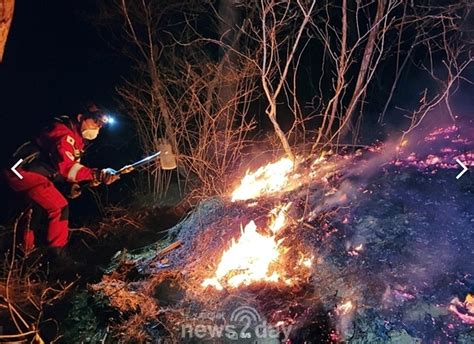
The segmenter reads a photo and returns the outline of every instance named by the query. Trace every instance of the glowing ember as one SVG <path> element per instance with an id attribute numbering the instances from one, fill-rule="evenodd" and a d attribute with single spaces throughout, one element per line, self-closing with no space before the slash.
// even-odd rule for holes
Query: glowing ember
<path id="1" fill-rule="evenodd" d="M 437 128 L 427 135 L 424 139 L 425 142 L 438 145 L 449 145 L 435 150 L 431 153 L 426 155 L 419 153 L 412 152 L 403 159 L 395 159 L 392 163 L 396 166 L 414 166 L 420 170 L 433 174 L 440 168 L 445 169 L 457 169 L 460 167 L 456 162 L 456 158 L 463 162 L 466 166 L 474 166 L 474 161 L 472 158 L 472 153 L 469 152 L 461 153 L 466 150 L 472 142 L 469 138 L 462 137 L 458 127 L 454 125 L 444 128 Z"/>
<path id="2" fill-rule="evenodd" d="M 206 279 L 202 284 L 203 287 L 211 286 L 219 290 L 223 289 L 223 284 L 234 288 L 243 285 L 248 285 L 256 281 L 277 282 L 281 280 L 288 284 L 292 281 L 287 279 L 283 280 L 280 274 L 272 268 L 273 263 L 278 262 L 281 253 L 280 246 L 282 240 L 277 240 L 275 234 L 286 226 L 286 213 L 292 203 L 285 204 L 287 205 L 277 207 L 270 212 L 270 223 L 268 227 L 272 234 L 268 235 L 258 233 L 256 224 L 252 221 L 248 223 L 242 231 L 242 235 L 237 241 L 233 238 L 230 248 L 224 252 L 216 271 L 214 277 Z"/>
<path id="3" fill-rule="evenodd" d="M 459 317 L 463 323 L 474 325 L 474 296 L 471 294 L 467 294 L 464 302 L 461 302 L 457 297 L 452 300 L 450 305 L 448 309 Z"/>
<path id="4" fill-rule="evenodd" d="M 298 264 L 301 266 L 303 266 L 309 268 L 311 267 L 313 263 L 314 257 L 303 257 L 299 260 Z"/>
<path id="5" fill-rule="evenodd" d="M 340 305 L 337 306 L 337 313 L 340 315 L 344 315 L 350 313 L 354 308 L 353 302 L 349 300 Z"/>
<path id="6" fill-rule="evenodd" d="M 465 302 L 464 302 L 467 309 L 470 313 L 474 314 L 474 295 L 468 294 L 467 295 L 465 299 Z"/>
<path id="7" fill-rule="evenodd" d="M 248 171 L 237 188 L 232 192 L 232 201 L 254 199 L 264 195 L 284 191 L 288 185 L 289 174 L 291 173 L 294 167 L 294 164 L 292 160 L 288 158 L 283 158 L 276 162 L 268 164 L 259 168 L 255 172 L 251 173 Z"/>

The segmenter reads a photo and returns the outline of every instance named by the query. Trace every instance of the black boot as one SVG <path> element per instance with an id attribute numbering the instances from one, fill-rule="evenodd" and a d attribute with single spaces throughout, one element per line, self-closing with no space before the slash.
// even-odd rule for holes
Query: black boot
<path id="1" fill-rule="evenodd" d="M 84 265 L 74 259 L 68 251 L 66 247 L 52 247 L 48 248 L 47 259 L 48 268 L 50 277 L 57 279 L 63 279 L 68 280 L 75 277 L 80 273 L 84 266 Z"/>

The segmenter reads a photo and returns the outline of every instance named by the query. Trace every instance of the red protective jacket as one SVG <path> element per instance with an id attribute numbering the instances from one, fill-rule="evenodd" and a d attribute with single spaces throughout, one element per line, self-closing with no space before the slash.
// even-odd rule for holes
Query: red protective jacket
<path id="1" fill-rule="evenodd" d="M 95 170 L 87 167 L 80 163 L 80 159 L 84 149 L 84 142 L 78 124 L 71 121 L 65 116 L 57 120 L 50 128 L 43 130 L 37 140 L 37 142 L 43 155 L 47 154 L 49 159 L 49 163 L 59 175 L 69 182 L 79 182 L 93 180 L 94 178 Z"/>
<path id="2" fill-rule="evenodd" d="M 53 183 L 67 181 L 71 183 L 94 180 L 95 170 L 80 164 L 80 158 L 84 148 L 84 144 L 79 125 L 65 116 L 57 119 L 52 125 L 41 132 L 35 143 L 29 142 L 21 146 L 14 154 L 15 160 L 20 158 L 24 160 L 17 170 L 21 175 L 22 179 L 9 170 L 3 171 L 7 182 L 14 191 L 24 193 L 28 199 L 41 208 L 48 214 L 48 228 L 46 234 L 47 244 L 52 247 L 64 247 L 68 241 L 68 203 L 66 199 Z M 35 228 L 23 228 L 24 246 L 25 251 L 31 250 L 35 244 Z"/>

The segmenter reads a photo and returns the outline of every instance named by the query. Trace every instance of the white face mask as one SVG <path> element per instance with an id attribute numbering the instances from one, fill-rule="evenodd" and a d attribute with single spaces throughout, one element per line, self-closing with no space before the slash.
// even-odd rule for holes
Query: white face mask
<path id="1" fill-rule="evenodd" d="M 83 129 L 81 133 L 83 138 L 89 140 L 93 140 L 98 136 L 99 130 L 98 128 L 94 129 Z"/>

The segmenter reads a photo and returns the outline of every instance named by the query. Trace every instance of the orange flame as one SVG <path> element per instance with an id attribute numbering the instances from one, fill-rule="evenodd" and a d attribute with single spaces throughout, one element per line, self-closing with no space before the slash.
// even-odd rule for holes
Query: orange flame
<path id="1" fill-rule="evenodd" d="M 471 294 L 467 294 L 464 302 L 461 301 L 456 297 L 452 300 L 448 308 L 448 310 L 454 313 L 460 318 L 462 322 L 467 324 L 474 325 L 474 296 Z"/>
<path id="2" fill-rule="evenodd" d="M 277 207 L 270 212 L 270 223 L 268 227 L 272 234 L 262 234 L 257 231 L 257 227 L 254 221 L 250 221 L 241 232 L 241 237 L 237 240 L 233 239 L 230 248 L 226 250 L 223 254 L 213 277 L 204 280 L 202 284 L 203 287 L 211 286 L 219 290 L 223 289 L 223 284 L 231 288 L 235 288 L 244 285 L 249 285 L 257 281 L 276 282 L 283 280 L 281 274 L 272 267 L 273 263 L 278 262 L 281 254 L 281 249 L 280 245 L 282 240 L 276 240 L 276 234 L 287 225 L 286 213 L 292 203 L 285 204 L 287 205 Z M 283 281 L 288 284 L 288 279 Z"/>
<path id="3" fill-rule="evenodd" d="M 248 171 L 241 181 L 240 185 L 232 192 L 232 201 L 254 199 L 264 195 L 280 192 L 288 186 L 290 173 L 293 171 L 294 165 L 293 161 L 288 158 L 282 158 L 276 162 L 265 165 L 256 170 L 257 171 L 251 173 Z"/>

